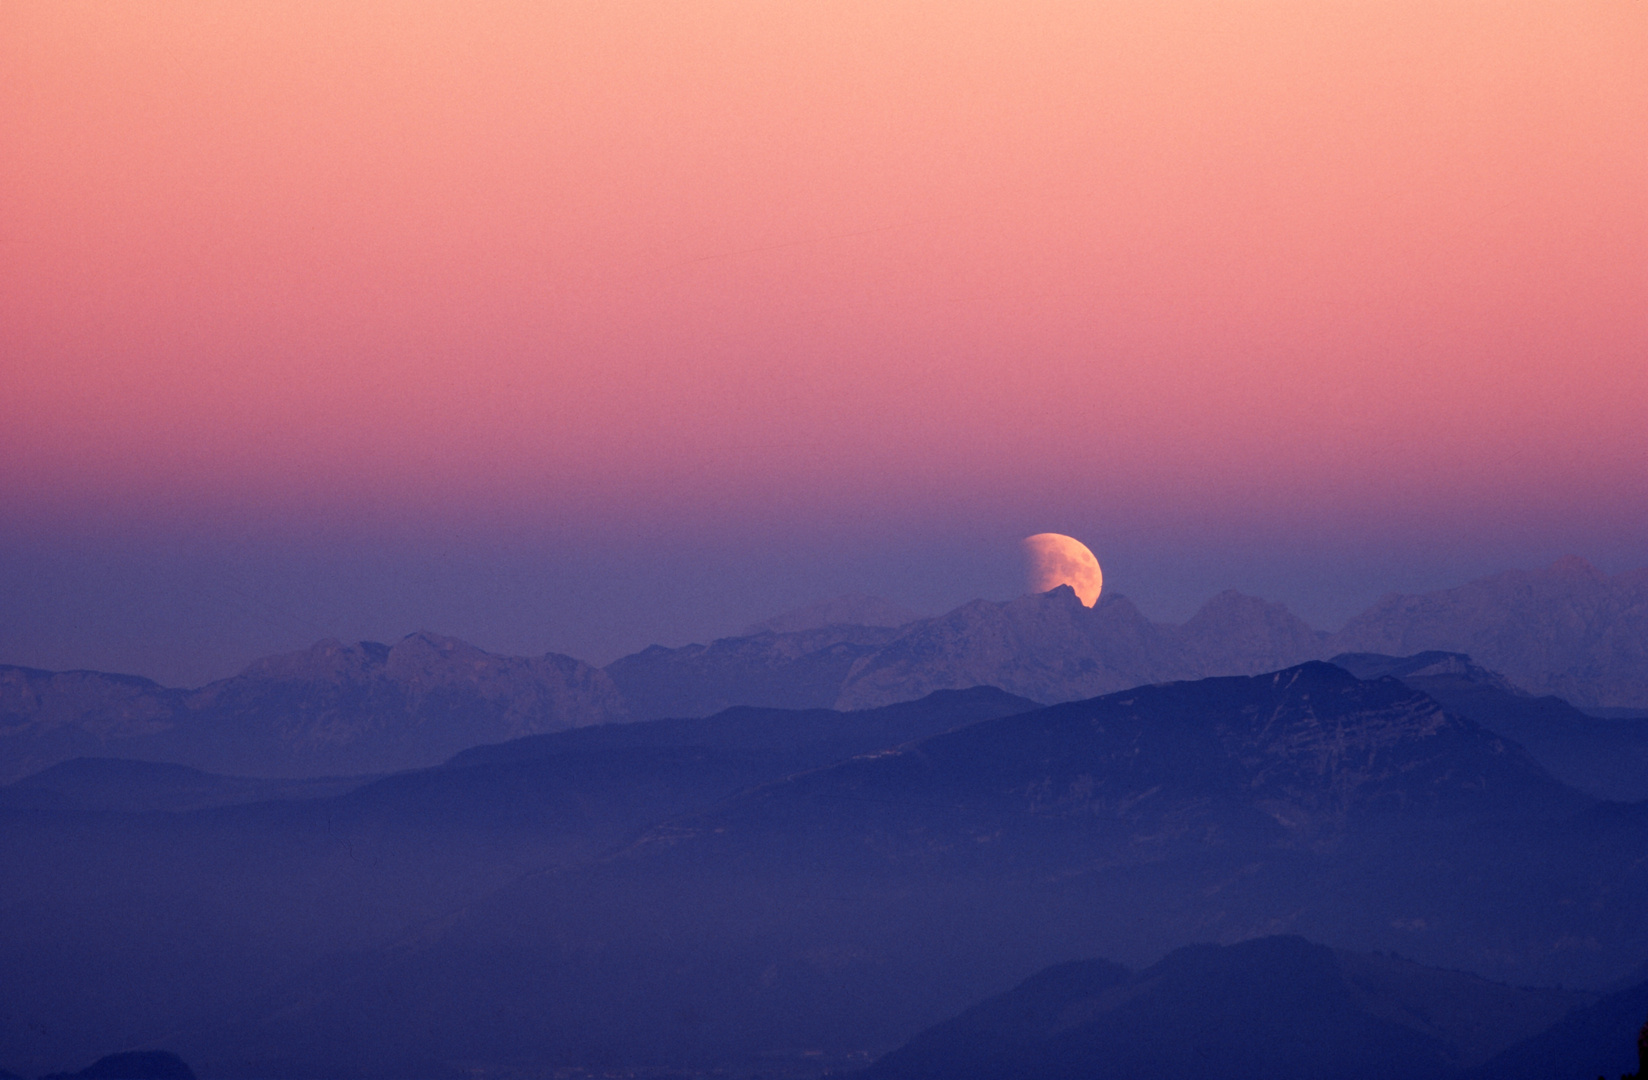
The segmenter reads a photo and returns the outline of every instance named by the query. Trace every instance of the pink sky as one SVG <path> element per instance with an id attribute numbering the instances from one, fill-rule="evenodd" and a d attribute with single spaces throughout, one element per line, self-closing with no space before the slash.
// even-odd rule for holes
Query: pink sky
<path id="1" fill-rule="evenodd" d="M 0 497 L 45 532 L 88 517 L 138 524 L 246 519 L 655 521 L 733 535 L 749 521 L 828 525 L 890 516 L 997 514 L 1019 535 L 1120 514 L 1141 527 L 1306 519 L 1331 532 L 1444 517 L 1525 529 L 1587 515 L 1648 536 L 1648 3 L 1562 3 L 670 4 L 78 4 L 57 1 L 0 6 L 0 358 L 7 396 L 0 434 Z"/>

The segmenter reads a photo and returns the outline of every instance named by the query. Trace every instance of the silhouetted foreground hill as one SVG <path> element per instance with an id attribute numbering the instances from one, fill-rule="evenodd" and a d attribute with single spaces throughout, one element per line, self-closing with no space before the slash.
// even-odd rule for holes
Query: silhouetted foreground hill
<path id="1" fill-rule="evenodd" d="M 1464 654 L 1430 651 L 1406 658 L 1363 653 L 1336 655 L 1331 661 L 1364 679 L 1389 675 L 1439 701 L 1444 707 L 1520 744 L 1533 758 L 1561 781 L 1596 797 L 1624 801 L 1648 800 L 1648 721 L 1594 718 L 1555 696 L 1536 697 L 1511 685 L 1504 677 L 1480 667 Z"/>
<path id="2" fill-rule="evenodd" d="M 1638 1036 L 1648 1014 L 1648 982 L 1641 982 L 1609 995 L 1587 1007 L 1578 1009 L 1549 1028 L 1503 1051 L 1471 1074 L 1468 1080 L 1588 1080 L 1599 1075 L 1612 1079 L 1638 1070 L 1639 1063 L 1636 1048 Z"/>
<path id="3" fill-rule="evenodd" d="M 41 1080 L 195 1080 L 195 1074 L 183 1060 L 173 1053 L 162 1051 L 131 1051 L 105 1056 L 79 1072 L 51 1074 Z"/>
<path id="4" fill-rule="evenodd" d="M 1288 931 L 1362 951 L 1393 948 L 1422 962 L 1528 983 L 1599 983 L 1648 955 L 1647 809 L 1595 803 L 1554 780 L 1514 746 L 1391 678 L 1361 682 L 1337 667 L 1315 662 L 1270 675 L 1154 686 L 995 719 L 761 784 L 653 827 L 616 854 L 523 877 L 430 927 L 366 954 L 187 1044 L 200 1061 L 265 1060 L 280 1054 L 383 1075 L 426 1075 L 441 1062 L 489 1059 L 586 1066 L 763 1070 L 785 1062 L 843 1066 L 890 1047 L 1043 967 L 1086 954 L 1144 964 L 1191 942 Z"/>
<path id="5" fill-rule="evenodd" d="M 1381 955 L 1338 952 L 1296 937 L 1266 937 L 1227 947 L 1200 945 L 1179 949 L 1141 973 L 1098 960 L 1057 965 L 925 1032 L 876 1062 L 863 1076 L 868 1080 L 1171 1080 L 1191 1076 L 1213 1080 L 1378 1080 L 1452 1077 L 1462 1066 L 1475 1066 L 1529 1033 L 1539 1032 L 1594 996 L 1572 992 L 1517 989 L 1457 972 L 1441 971 Z"/>

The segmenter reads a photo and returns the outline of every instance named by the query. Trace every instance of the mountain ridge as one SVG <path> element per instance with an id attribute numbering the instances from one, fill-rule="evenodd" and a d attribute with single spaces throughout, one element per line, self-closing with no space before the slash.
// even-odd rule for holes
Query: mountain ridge
<path id="1" fill-rule="evenodd" d="M 1336 655 L 1434 651 L 1467 653 L 1523 692 L 1558 696 L 1584 708 L 1648 706 L 1648 569 L 1610 576 L 1573 556 L 1537 571 L 1511 571 L 1419 597 L 1391 594 L 1332 634 L 1314 630 L 1280 604 L 1226 590 L 1179 625 L 1152 622 L 1114 591 L 1086 609 L 1068 587 L 1006 601 L 977 600 L 897 627 L 837 624 L 761 632 L 673 648 L 654 646 L 597 669 L 569 656 L 507 657 L 421 630 L 391 645 L 324 640 L 306 649 L 255 660 L 237 675 L 194 690 L 172 689 L 135 676 L 0 667 L 0 783 L 77 756 L 145 757 L 241 775 L 316 775 L 378 772 L 435 764 L 466 746 L 590 723 L 710 715 L 730 706 L 859 709 L 919 698 L 935 690 L 991 685 L 1043 703 L 1078 700 L 1148 683 L 1254 673 Z M 789 612 L 804 623 L 819 611 Z M 1623 779 L 1608 791 L 1632 791 Z"/>
<path id="2" fill-rule="evenodd" d="M 1194 942 L 1294 933 L 1364 951 L 1397 948 L 1425 964 L 1529 981 L 1613 978 L 1648 945 L 1638 914 L 1648 892 L 1642 868 L 1614 872 L 1617 859 L 1648 838 L 1648 818 L 1617 804 L 1598 803 L 1556 782 L 1513 745 L 1390 677 L 1368 683 L 1335 666 L 1315 661 L 1273 674 L 1166 684 L 1004 716 L 762 783 L 657 823 L 620 849 L 589 862 L 546 869 L 498 889 L 335 982 L 307 987 L 290 1007 L 213 1035 L 197 1053 L 222 1045 L 321 1046 L 347 1031 L 394 1032 L 405 1009 L 427 1020 L 405 1040 L 375 1037 L 357 1051 L 384 1071 L 479 1055 L 483 1030 L 489 1053 L 526 1060 L 579 1060 L 626 1068 L 682 1069 L 799 1059 L 815 1051 L 834 1068 L 875 1047 L 887 1047 L 1073 952 L 1133 962 Z"/>
<path id="3" fill-rule="evenodd" d="M 76 757 L 129 757 L 188 765 L 212 772 L 257 777 L 293 777 L 378 773 L 433 764 L 474 744 L 628 716 L 618 692 L 604 672 L 571 657 L 551 653 L 538 657 L 501 657 L 452 638 L 419 630 L 391 645 L 323 639 L 305 650 L 258 658 L 236 675 L 193 690 L 168 688 L 139 677 L 88 672 L 53 673 L 0 665 L 0 782 L 11 781 Z"/>

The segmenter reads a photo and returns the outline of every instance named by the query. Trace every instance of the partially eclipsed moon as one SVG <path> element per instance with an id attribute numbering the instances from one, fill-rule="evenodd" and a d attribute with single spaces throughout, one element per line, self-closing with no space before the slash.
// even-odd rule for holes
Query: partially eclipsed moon
<path id="1" fill-rule="evenodd" d="M 1030 591 L 1037 593 L 1046 592 L 1060 585 L 1070 585 L 1085 606 L 1092 607 L 1100 596 L 1103 580 L 1101 568 L 1094 554 L 1079 541 L 1069 536 L 1055 533 L 1042 533 L 1027 537 L 1022 542 L 1026 560 Z"/>

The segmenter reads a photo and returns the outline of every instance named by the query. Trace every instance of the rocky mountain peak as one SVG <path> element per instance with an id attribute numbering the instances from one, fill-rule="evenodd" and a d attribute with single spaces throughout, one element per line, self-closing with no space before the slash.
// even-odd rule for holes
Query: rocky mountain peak
<path id="1" fill-rule="evenodd" d="M 1404 656 L 1431 650 L 1468 654 L 1486 667 L 1502 673 L 1523 689 L 1538 694 L 1554 694 L 1583 706 L 1627 706 L 1648 701 L 1648 574 L 1607 576 L 1582 558 L 1570 556 L 1537 571 L 1509 571 L 1436 593 L 1389 596 L 1346 625 L 1331 641 L 1335 652 Z"/>
<path id="2" fill-rule="evenodd" d="M 921 618 L 919 613 L 881 598 L 859 593 L 850 593 L 833 599 L 791 610 L 750 626 L 744 632 L 745 637 L 765 633 L 790 633 L 841 625 L 852 625 L 893 628 L 905 625 Z"/>
<path id="3" fill-rule="evenodd" d="M 325 638 L 304 650 L 261 658 L 248 665 L 237 678 L 269 679 L 326 682 L 370 677 L 382 668 L 390 651 L 380 644 L 367 642 L 345 643 L 335 638 Z"/>

